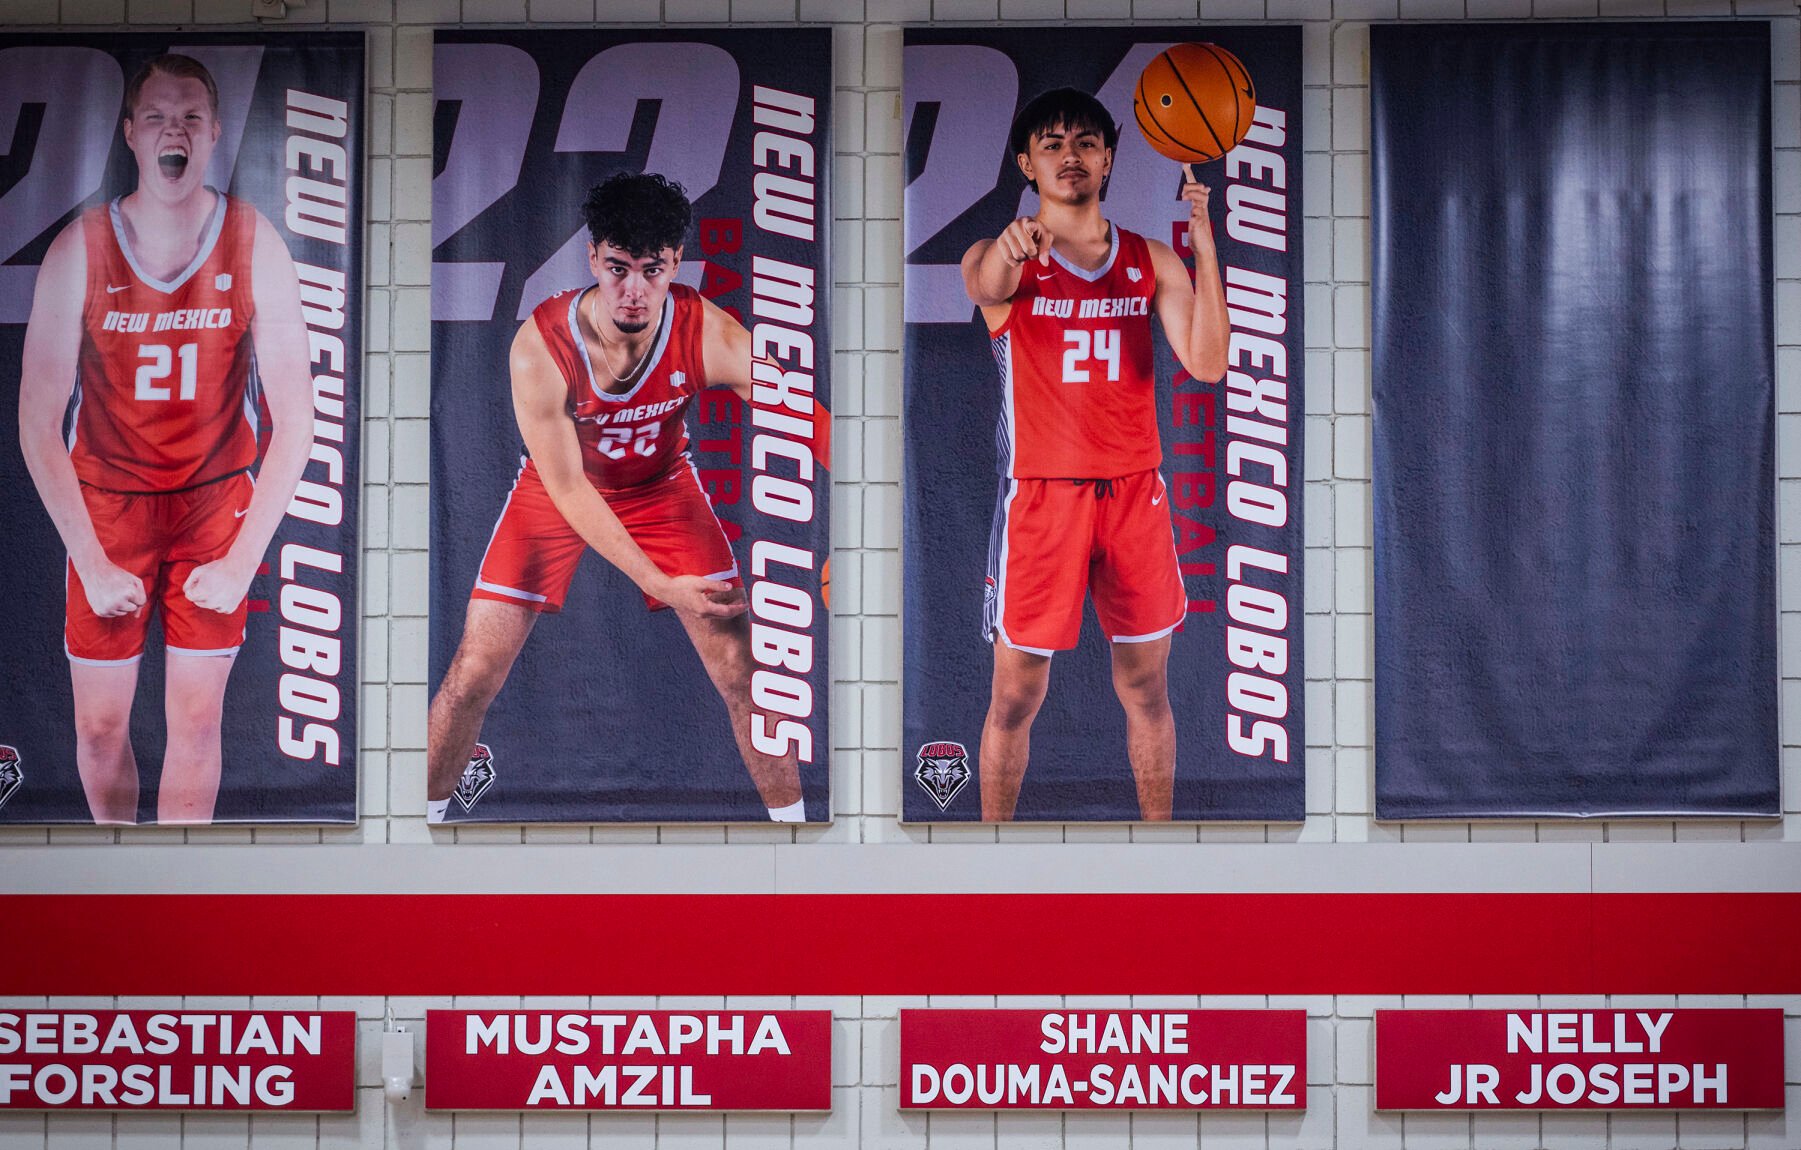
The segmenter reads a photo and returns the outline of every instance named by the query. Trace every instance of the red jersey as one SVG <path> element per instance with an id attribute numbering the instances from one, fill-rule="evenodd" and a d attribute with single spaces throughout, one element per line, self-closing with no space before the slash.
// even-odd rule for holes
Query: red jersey
<path id="1" fill-rule="evenodd" d="M 128 247 L 117 201 L 87 211 L 80 220 L 86 251 L 87 276 L 69 451 L 79 480 L 94 487 L 121 492 L 168 492 L 193 488 L 250 468 L 257 458 L 255 366 L 250 328 L 254 314 L 251 267 L 257 215 L 249 205 L 220 194 L 193 261 L 167 282 L 144 273 Z"/>
<path id="2" fill-rule="evenodd" d="M 671 284 L 660 318 L 657 333 L 640 378 L 626 390 L 614 391 L 618 381 L 598 378 L 582 337 L 577 314 L 592 289 L 572 289 L 550 297 L 534 310 L 533 317 L 567 385 L 567 410 L 575 423 L 586 476 L 598 490 L 634 487 L 658 479 L 683 457 L 688 445 L 684 415 L 695 393 L 707 386 L 703 366 L 704 303 L 698 293 L 683 285 Z"/>
<path id="3" fill-rule="evenodd" d="M 1159 466 L 1162 458 L 1156 409 L 1151 318 L 1156 281 L 1148 244 L 1141 236 L 1114 226 L 1114 241 L 1106 263 L 1092 272 L 1075 267 L 1053 251 L 1049 266 L 1026 262 L 1005 323 L 990 337 L 1004 392 L 997 441 L 1001 473 L 1013 478 L 1095 478 L 1124 476 Z"/>

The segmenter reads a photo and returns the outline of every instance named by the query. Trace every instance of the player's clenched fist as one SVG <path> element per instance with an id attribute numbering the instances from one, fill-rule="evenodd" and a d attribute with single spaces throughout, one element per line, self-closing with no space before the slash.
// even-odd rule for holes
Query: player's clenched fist
<path id="1" fill-rule="evenodd" d="M 742 614 L 748 607 L 741 591 L 729 583 L 694 575 L 684 575 L 671 578 L 659 589 L 652 592 L 653 596 L 679 611 L 704 616 L 728 618 Z"/>
<path id="2" fill-rule="evenodd" d="M 106 561 L 100 570 L 78 572 L 90 607 L 95 615 L 102 618 L 112 618 L 133 614 L 145 605 L 147 598 L 143 583 L 138 577 Z"/>
<path id="3" fill-rule="evenodd" d="M 221 613 L 232 613 L 246 597 L 253 572 L 241 570 L 227 559 L 220 559 L 195 568 L 183 585 L 183 593 L 193 603 L 200 608 Z"/>
<path id="4" fill-rule="evenodd" d="M 995 241 L 1011 266 L 1019 266 L 1032 259 L 1037 259 L 1042 265 L 1048 265 L 1054 238 L 1048 229 L 1036 218 L 1022 217 L 1009 224 Z"/>

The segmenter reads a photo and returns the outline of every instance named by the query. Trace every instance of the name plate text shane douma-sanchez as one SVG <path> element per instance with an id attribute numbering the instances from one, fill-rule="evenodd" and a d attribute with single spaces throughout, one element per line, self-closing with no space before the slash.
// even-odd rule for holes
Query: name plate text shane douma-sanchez
<path id="1" fill-rule="evenodd" d="M 901 1015 L 902 1108 L 986 1110 L 1026 1109 L 1077 1110 L 1304 1109 L 1306 1020 L 1304 1011 L 1226 1010 L 1182 1011 L 902 1010 Z"/>

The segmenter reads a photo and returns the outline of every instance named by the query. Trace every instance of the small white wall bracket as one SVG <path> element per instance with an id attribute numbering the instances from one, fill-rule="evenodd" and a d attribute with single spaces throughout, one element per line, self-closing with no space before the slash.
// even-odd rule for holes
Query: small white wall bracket
<path id="1" fill-rule="evenodd" d="M 387 1030 L 383 1031 L 381 1069 L 384 1094 L 390 1105 L 401 1105 L 409 1099 L 414 1084 L 415 1070 L 413 1036 L 403 1027 L 396 1027 L 390 1017 Z"/>

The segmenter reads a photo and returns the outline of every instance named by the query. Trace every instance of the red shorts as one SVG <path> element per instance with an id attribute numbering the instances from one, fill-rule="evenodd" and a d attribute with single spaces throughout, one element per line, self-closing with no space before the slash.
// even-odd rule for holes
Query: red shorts
<path id="1" fill-rule="evenodd" d="M 535 467 L 528 461 L 522 468 L 494 529 L 471 597 L 521 604 L 539 612 L 558 612 L 588 544 L 566 522 L 553 503 Z M 604 500 L 646 556 L 667 576 L 697 575 L 738 584 L 738 571 L 728 541 L 692 466 L 683 459 L 658 479 L 635 487 L 601 491 Z M 647 595 L 644 600 L 651 611 L 667 606 Z"/>
<path id="2" fill-rule="evenodd" d="M 1156 469 L 1108 480 L 1003 479 L 991 534 L 984 606 L 984 635 L 1020 650 L 1046 655 L 1075 647 L 1080 632 L 1084 592 L 1091 593 L 1102 628 L 1112 642 L 1146 642 L 1167 636 L 1183 621 L 1187 602 L 1178 566 L 1166 487 Z"/>
<path id="3" fill-rule="evenodd" d="M 234 655 L 244 639 L 247 599 L 227 614 L 196 607 L 181 590 L 194 569 L 224 556 L 235 539 L 254 487 L 247 473 L 239 473 L 216 482 L 179 492 L 146 494 L 119 493 L 83 485 L 81 491 L 95 531 L 110 562 L 142 579 L 147 596 L 146 607 L 131 615 L 102 619 L 93 613 L 73 563 L 67 564 L 65 648 L 72 661 L 101 665 L 127 664 L 141 657 L 153 608 L 162 614 L 166 653 L 189 655 Z"/>

